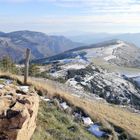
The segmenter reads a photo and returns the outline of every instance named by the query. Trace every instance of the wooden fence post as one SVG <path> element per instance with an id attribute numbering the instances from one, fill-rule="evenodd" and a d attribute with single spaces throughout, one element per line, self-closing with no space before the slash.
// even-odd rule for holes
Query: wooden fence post
<path id="1" fill-rule="evenodd" d="M 27 48 L 26 51 L 25 65 L 24 74 L 24 84 L 27 84 L 27 81 L 29 73 L 29 64 L 30 56 L 31 52 L 30 49 Z"/>

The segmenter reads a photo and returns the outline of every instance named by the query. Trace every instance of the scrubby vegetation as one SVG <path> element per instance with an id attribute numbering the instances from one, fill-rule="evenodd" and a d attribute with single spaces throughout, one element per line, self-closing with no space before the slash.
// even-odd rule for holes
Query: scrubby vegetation
<path id="1" fill-rule="evenodd" d="M 10 72 L 15 74 L 19 74 L 20 73 L 20 69 L 16 67 L 15 63 L 14 63 L 10 57 L 3 57 L 0 61 L 0 70 L 4 72 Z"/>
<path id="2" fill-rule="evenodd" d="M 44 101 L 41 101 L 37 120 L 37 127 L 33 136 L 31 140 L 97 140 L 97 138 L 96 138 L 87 131 L 85 129 L 83 126 L 75 122 L 72 116 L 65 113 L 61 110 L 56 107 L 52 101 L 52 103 L 48 103 Z"/>
<path id="3" fill-rule="evenodd" d="M 0 61 L 0 70 L 3 72 L 9 72 L 13 74 L 23 75 L 24 73 L 24 67 L 18 66 L 14 62 L 10 57 L 4 56 L 6 57 L 3 57 Z M 32 76 L 37 76 L 39 73 L 40 72 L 38 66 L 34 64 L 30 64 L 29 67 L 29 75 Z"/>

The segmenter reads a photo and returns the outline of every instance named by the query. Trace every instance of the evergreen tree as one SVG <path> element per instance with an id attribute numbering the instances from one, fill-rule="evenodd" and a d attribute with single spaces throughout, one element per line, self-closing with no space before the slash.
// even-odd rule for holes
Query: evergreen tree
<path id="1" fill-rule="evenodd" d="M 36 76 L 39 72 L 40 71 L 38 66 L 34 64 L 31 64 L 29 67 L 29 75 L 32 76 Z"/>
<path id="2" fill-rule="evenodd" d="M 18 73 L 19 70 L 17 69 L 15 64 L 10 57 L 6 56 L 4 56 L 0 61 L 0 69 L 5 72 L 10 72 L 15 74 Z"/>

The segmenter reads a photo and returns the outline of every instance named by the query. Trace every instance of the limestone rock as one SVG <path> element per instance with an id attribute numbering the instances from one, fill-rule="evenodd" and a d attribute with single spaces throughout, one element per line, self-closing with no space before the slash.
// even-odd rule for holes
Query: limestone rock
<path id="1" fill-rule="evenodd" d="M 23 94 L 23 92 L 22 90 L 20 94 L 19 86 L 11 84 L 10 85 L 6 85 L 0 91 L 0 140 L 30 140 L 31 137 L 36 127 L 36 123 L 35 121 L 37 116 L 39 104 L 39 98 L 37 94 L 34 90 L 32 91 L 29 90 L 29 91 Z"/>

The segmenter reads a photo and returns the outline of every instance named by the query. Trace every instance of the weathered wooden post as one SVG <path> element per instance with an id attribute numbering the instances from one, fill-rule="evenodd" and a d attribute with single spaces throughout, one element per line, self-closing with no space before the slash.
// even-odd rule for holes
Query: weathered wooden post
<path id="1" fill-rule="evenodd" d="M 24 74 L 24 84 L 27 84 L 27 81 L 29 73 L 29 64 L 30 56 L 31 52 L 30 49 L 27 48 L 26 51 L 25 65 Z"/>

